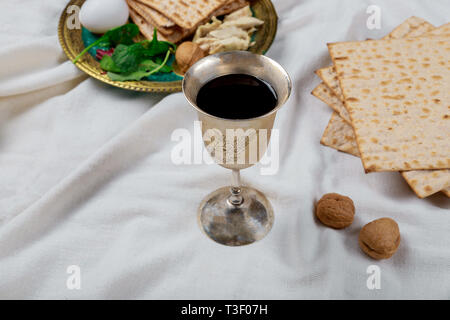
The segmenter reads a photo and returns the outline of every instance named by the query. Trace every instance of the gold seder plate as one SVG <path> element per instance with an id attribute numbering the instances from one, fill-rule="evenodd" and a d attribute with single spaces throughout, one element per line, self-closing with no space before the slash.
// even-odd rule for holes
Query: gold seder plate
<path id="1" fill-rule="evenodd" d="M 174 92 L 181 91 L 181 80 L 167 82 L 149 81 L 145 80 L 141 81 L 127 81 L 123 82 L 110 80 L 100 67 L 100 63 L 96 60 L 87 52 L 76 64 L 77 67 L 92 77 L 106 83 L 123 89 L 146 92 Z M 275 37 L 277 29 L 277 15 L 274 6 L 270 0 L 253 0 L 250 4 L 256 18 L 264 20 L 264 24 L 255 32 L 254 37 L 255 44 L 248 51 L 260 54 L 265 54 L 270 47 Z M 65 8 L 60 18 L 58 28 L 58 37 L 63 50 L 69 59 L 73 60 L 84 48 L 81 29 L 69 29 L 67 24 L 68 18 L 74 14 L 70 7 L 75 5 L 81 8 L 85 0 L 71 0 Z"/>

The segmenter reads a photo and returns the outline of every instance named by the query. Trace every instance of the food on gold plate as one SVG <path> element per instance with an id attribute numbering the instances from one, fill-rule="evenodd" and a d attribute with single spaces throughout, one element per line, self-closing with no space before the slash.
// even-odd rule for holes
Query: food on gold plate
<path id="1" fill-rule="evenodd" d="M 335 193 L 325 194 L 316 204 L 316 216 L 323 224 L 332 228 L 339 229 L 345 228 L 351 225 L 354 219 L 355 209 L 353 201 L 349 197 L 345 196 Z"/>
<path id="2" fill-rule="evenodd" d="M 154 36 L 152 40 L 144 40 L 136 43 L 134 39 L 139 33 L 138 27 L 134 24 L 127 24 L 110 30 L 82 51 L 72 62 L 75 63 L 92 47 L 99 44 L 113 48 L 107 51 L 101 50 L 97 50 L 97 56 L 101 58 L 100 63 L 101 68 L 106 71 L 108 76 L 111 80 L 120 81 L 140 80 L 157 72 L 172 72 L 172 67 L 167 65 L 169 56 L 175 52 L 176 47 L 173 43 L 162 41 L 158 41 L 155 28 L 154 32 Z"/>
<path id="3" fill-rule="evenodd" d="M 247 1 L 239 0 L 217 0 L 208 2 L 208 6 L 200 6 L 197 0 L 187 1 L 189 8 L 198 10 L 197 14 L 185 12 L 186 6 L 180 5 L 179 1 L 172 1 L 170 6 L 165 6 L 158 2 L 150 0 L 127 0 L 130 8 L 130 14 L 132 19 L 140 28 L 142 33 L 148 38 L 150 38 L 150 31 L 155 26 L 158 31 L 158 37 L 163 40 L 167 40 L 176 43 L 195 33 L 193 42 L 198 44 L 203 51 L 209 54 L 227 51 L 238 50 L 246 50 L 252 45 L 251 36 L 258 26 L 262 25 L 264 22 L 252 16 L 252 12 Z M 216 17 L 224 15 L 223 21 Z M 182 15 L 184 11 L 185 16 Z"/>
<path id="4" fill-rule="evenodd" d="M 246 50 L 253 45 L 251 37 L 256 28 L 265 22 L 253 17 L 249 4 L 246 0 L 212 0 L 207 2 L 196 0 L 171 0 L 167 2 L 152 0 L 113 0 L 106 5 L 103 0 L 91 1 L 85 3 L 83 26 L 92 32 L 101 32 L 105 34 L 88 45 L 72 62 L 76 63 L 86 52 L 95 47 L 95 58 L 100 61 L 100 65 L 111 80 L 119 81 L 142 80 L 155 73 L 169 73 L 173 72 L 171 55 L 173 54 L 178 65 L 176 73 L 184 74 L 191 65 L 206 55 L 224 51 L 241 50 Z M 186 41 L 180 44 L 178 51 L 175 43 L 179 43 L 184 39 L 195 36 L 193 41 Z M 135 24 L 124 24 L 129 16 Z M 115 27 L 106 28 L 105 20 Z M 147 40 L 137 37 L 140 32 Z M 106 11 L 100 10 L 103 5 Z"/>
<path id="5" fill-rule="evenodd" d="M 152 9 L 137 1 L 127 0 L 129 6 L 131 19 L 134 23 L 138 25 L 141 32 L 147 39 L 151 39 L 153 36 L 153 31 L 156 27 L 157 33 L 159 39 L 176 43 L 188 36 L 191 32 L 191 30 L 183 29 L 169 21 L 170 22 L 163 22 L 161 26 L 160 26 L 153 20 L 155 15 L 164 17 L 156 11 L 151 11 Z M 152 17 L 151 13 L 154 12 Z M 170 25 L 169 27 L 166 25 Z"/>
<path id="6" fill-rule="evenodd" d="M 205 52 L 201 49 L 199 45 L 190 41 L 185 41 L 177 48 L 176 53 L 176 61 L 180 72 L 184 74 L 189 68 L 191 66 L 200 59 L 206 56 Z"/>
<path id="7" fill-rule="evenodd" d="M 253 44 L 251 41 L 251 35 L 256 29 L 256 28 L 265 22 L 261 20 L 253 17 L 249 5 L 239 10 L 226 16 L 223 21 L 223 22 L 214 17 L 213 17 L 211 22 L 198 27 L 194 37 L 193 42 L 199 44 L 202 49 L 210 54 L 227 51 L 238 50 L 246 50 Z"/>
<path id="8" fill-rule="evenodd" d="M 156 26 L 159 39 L 177 43 L 195 33 L 198 26 L 208 21 L 214 16 L 216 17 L 228 14 L 249 4 L 244 0 L 211 0 L 206 2 L 197 0 L 172 0 L 167 2 L 156 0 L 127 0 L 130 10 L 130 15 L 133 21 L 138 25 L 142 32 L 147 38 L 151 38 L 153 33 L 151 30 Z"/>

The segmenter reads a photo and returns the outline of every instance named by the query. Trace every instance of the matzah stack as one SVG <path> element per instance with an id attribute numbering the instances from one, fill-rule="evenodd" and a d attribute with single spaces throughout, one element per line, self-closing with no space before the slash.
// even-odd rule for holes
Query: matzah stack
<path id="1" fill-rule="evenodd" d="M 445 169 L 450 167 L 450 95 L 450 62 L 450 35 L 403 39 L 337 43 L 329 45 L 329 50 L 335 65 L 344 98 L 344 103 L 350 115 L 355 132 L 364 167 L 367 172 L 378 171 L 400 171 L 416 169 Z"/>
<path id="2" fill-rule="evenodd" d="M 341 89 L 338 76 L 333 66 L 318 70 L 317 74 L 324 80 L 312 93 L 326 103 L 335 110 L 325 131 L 322 138 L 321 143 L 339 150 L 358 156 L 360 155 L 359 147 L 356 141 L 351 119 L 346 107 L 343 102 L 344 95 Z M 419 197 L 425 197 L 438 191 L 442 190 L 446 195 L 450 196 L 450 171 L 446 169 L 442 170 L 426 170 L 404 171 L 402 175 Z M 429 36 L 434 35 L 444 35 L 448 33 L 450 25 L 448 24 L 433 31 L 434 27 L 425 21 L 419 18 L 411 17 L 403 23 L 384 39 L 407 37 L 417 37 L 429 32 Z M 445 127 L 447 133 L 448 135 L 448 127 Z M 366 42 L 359 42 L 363 45 Z M 448 152 L 448 149 L 442 153 Z M 364 66 L 368 67 L 366 63 Z"/>
<path id="3" fill-rule="evenodd" d="M 138 25 L 142 33 L 150 40 L 153 36 L 153 29 L 156 28 L 158 32 L 158 38 L 164 40 L 176 43 L 193 34 L 198 26 L 206 22 L 213 16 L 218 16 L 228 14 L 249 4 L 246 0 L 127 0 L 130 11 L 130 16 L 134 23 Z"/>

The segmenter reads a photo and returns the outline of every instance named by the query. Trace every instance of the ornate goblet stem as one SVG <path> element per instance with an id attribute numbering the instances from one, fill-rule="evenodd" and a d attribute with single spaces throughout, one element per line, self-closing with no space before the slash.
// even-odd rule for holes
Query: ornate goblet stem
<path id="1" fill-rule="evenodd" d="M 242 204 L 244 199 L 243 198 L 241 192 L 240 172 L 241 171 L 237 169 L 233 169 L 232 172 L 232 186 L 230 189 L 231 194 L 229 198 L 229 203 L 230 201 L 231 205 L 238 206 Z"/>

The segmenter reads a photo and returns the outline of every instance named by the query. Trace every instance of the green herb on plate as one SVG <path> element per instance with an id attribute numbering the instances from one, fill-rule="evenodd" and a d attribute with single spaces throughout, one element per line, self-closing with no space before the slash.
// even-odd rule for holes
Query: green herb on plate
<path id="1" fill-rule="evenodd" d="M 146 49 L 145 54 L 148 57 L 158 56 L 159 55 L 164 54 L 170 49 L 176 50 L 176 45 L 170 42 L 163 41 L 159 41 L 157 38 L 157 31 L 155 27 L 154 29 L 153 38 L 150 42 L 150 40 L 145 40 L 139 43 Z"/>
<path id="2" fill-rule="evenodd" d="M 124 73 L 117 73 L 109 71 L 107 74 L 110 79 L 116 81 L 138 81 L 153 74 L 157 72 L 171 72 L 172 68 L 166 65 L 167 62 L 171 53 L 171 50 L 168 50 L 164 59 L 161 64 L 157 64 L 151 60 L 146 60 L 141 63 L 138 67 L 138 69 L 132 72 Z M 106 55 L 102 60 L 105 59 Z"/>
<path id="3" fill-rule="evenodd" d="M 103 70 L 108 71 L 119 73 L 122 70 L 118 67 L 117 67 L 113 60 L 111 56 L 105 54 L 100 62 L 100 65 Z"/>
<path id="4" fill-rule="evenodd" d="M 138 81 L 157 72 L 167 73 L 172 72 L 172 67 L 167 65 L 170 55 L 175 52 L 176 47 L 173 43 L 162 41 L 158 41 L 157 36 L 156 29 L 154 29 L 154 36 L 151 41 L 147 40 L 130 44 L 118 44 L 115 48 L 113 54 L 110 56 L 105 55 L 102 59 L 100 64 L 103 70 L 108 71 L 107 75 L 111 80 L 118 81 Z"/>
<path id="5" fill-rule="evenodd" d="M 135 43 L 130 45 L 119 44 L 115 49 L 111 57 L 115 64 L 121 71 L 125 73 L 135 71 L 138 67 L 140 63 L 145 57 L 144 53 L 146 49 L 139 43 Z"/>
<path id="6" fill-rule="evenodd" d="M 104 54 L 101 58 L 100 63 L 100 67 L 107 72 L 108 77 L 112 80 L 117 81 L 138 81 L 157 72 L 168 73 L 172 72 L 172 68 L 168 63 L 170 55 L 175 53 L 176 45 L 170 42 L 158 40 L 156 28 L 154 30 L 153 39 L 134 43 L 133 38 L 139 34 L 139 28 L 134 24 L 126 24 L 126 25 L 112 29 L 104 34 L 103 36 L 87 47 L 74 59 L 74 63 L 91 48 L 97 45 L 111 48 L 112 54 Z"/>
<path id="7" fill-rule="evenodd" d="M 133 38 L 139 34 L 139 29 L 137 25 L 133 24 L 125 24 L 125 25 L 114 28 L 108 31 L 101 37 L 83 50 L 80 54 L 77 55 L 73 61 L 75 65 L 79 59 L 85 54 L 94 46 L 111 47 L 116 46 L 120 44 L 128 45 L 134 43 Z"/>

